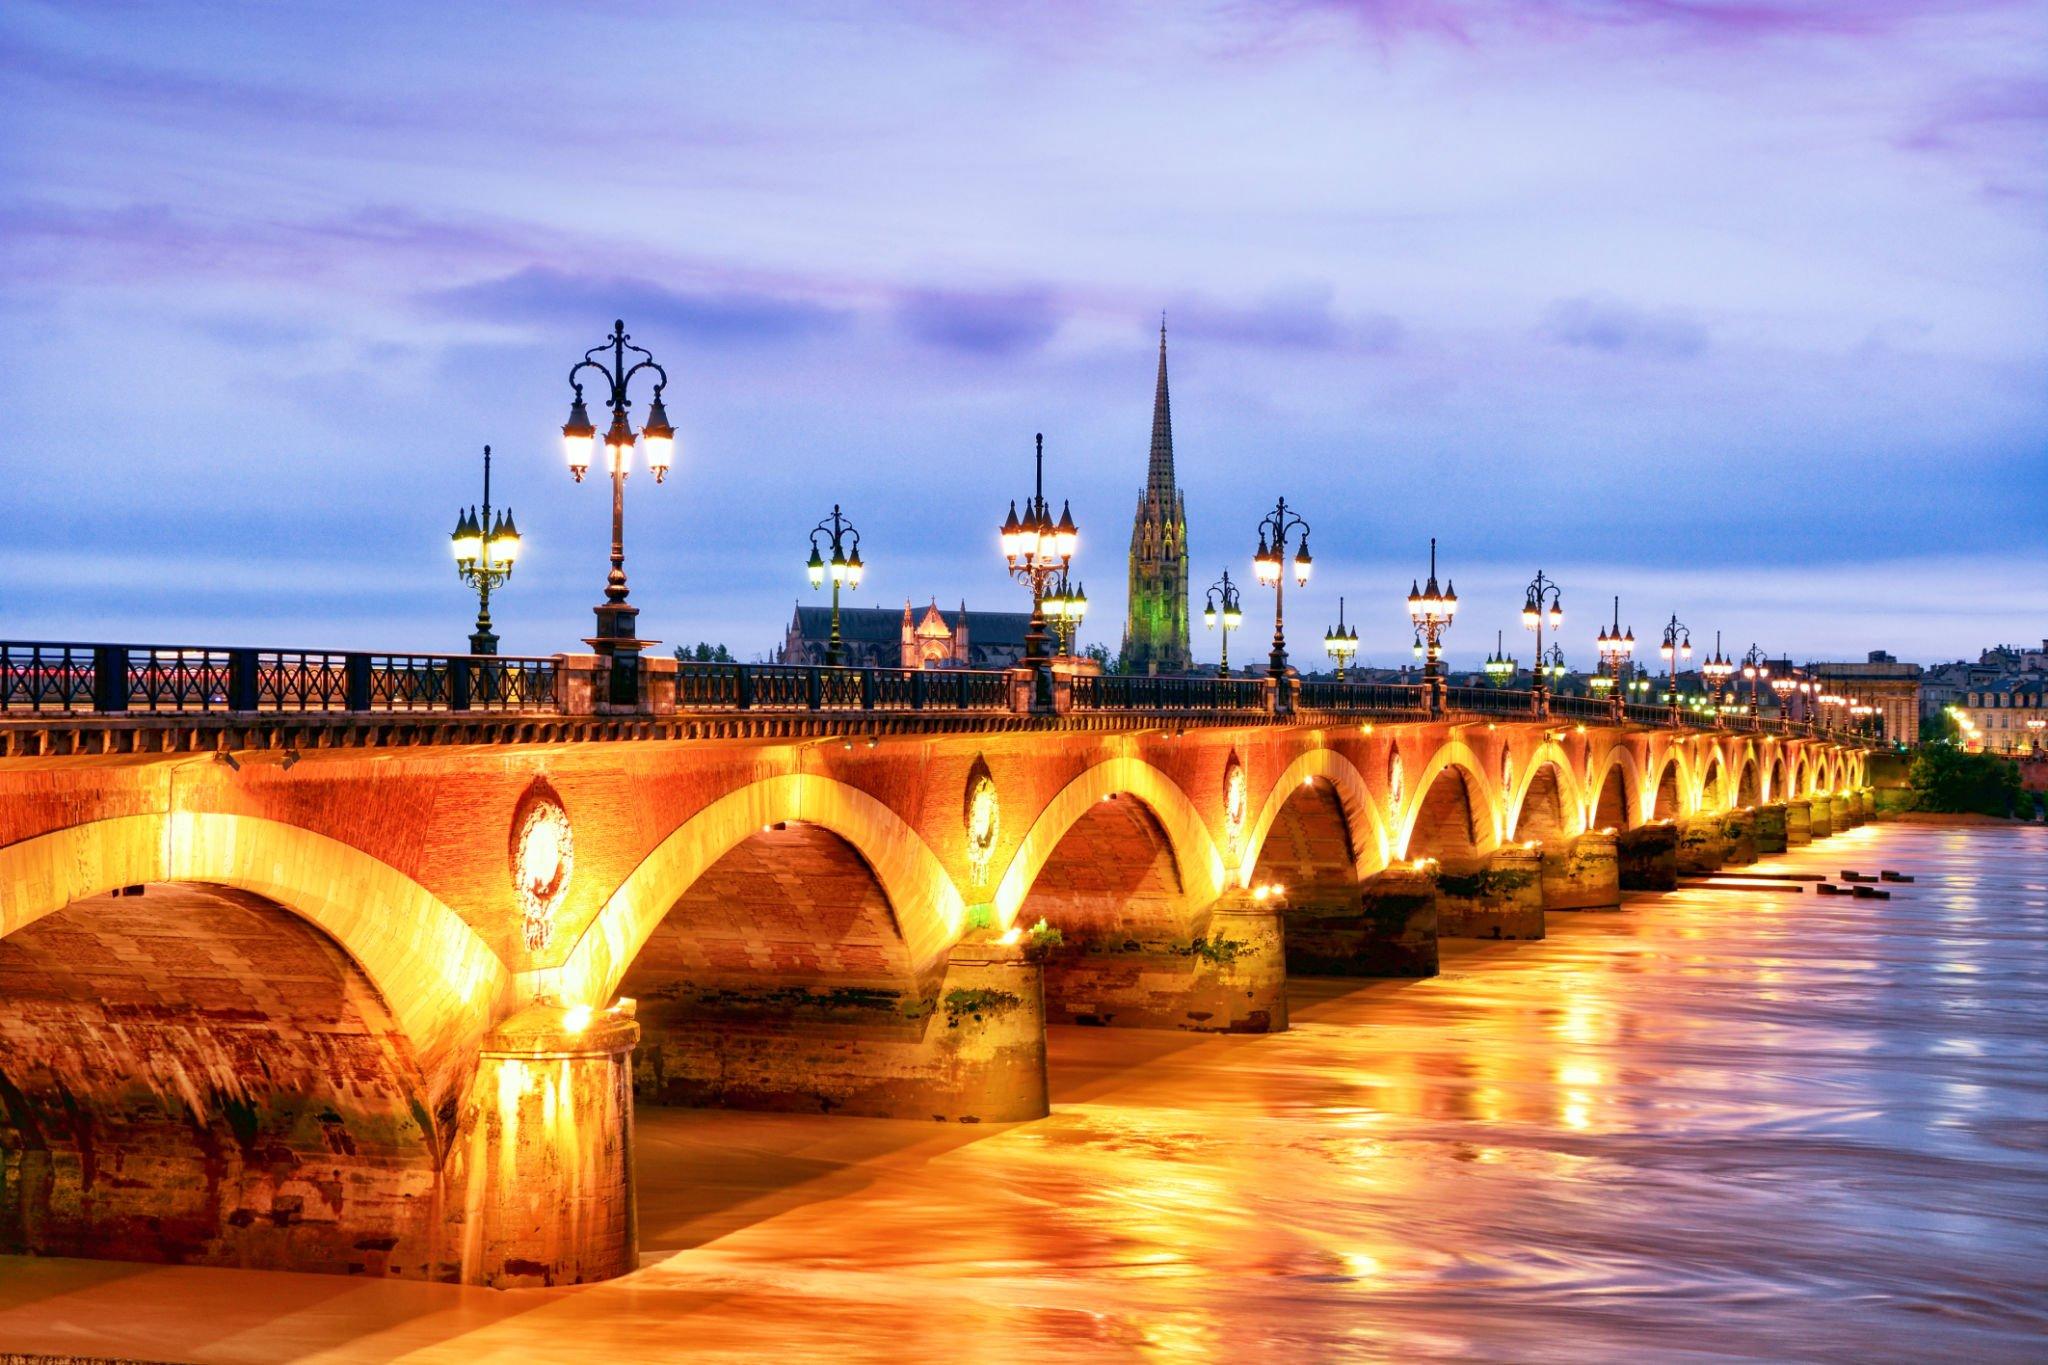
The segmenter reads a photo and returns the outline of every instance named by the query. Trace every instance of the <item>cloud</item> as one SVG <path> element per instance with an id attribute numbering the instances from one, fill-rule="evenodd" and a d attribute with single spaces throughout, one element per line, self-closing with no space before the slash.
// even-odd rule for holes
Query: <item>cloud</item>
<path id="1" fill-rule="evenodd" d="M 850 310 L 800 297 L 742 287 L 707 289 L 672 288 L 637 278 L 577 274 L 535 265 L 495 279 L 430 292 L 426 298 L 442 310 L 504 322 L 566 324 L 588 327 L 593 318 L 629 318 L 639 327 L 649 324 L 691 340 L 722 342 L 778 341 L 835 331 L 851 320 Z"/>
<path id="2" fill-rule="evenodd" d="M 930 346 L 975 356 L 1006 357 L 1038 351 L 1054 336 L 1064 316 L 1052 292 L 1040 286 L 1008 290 L 970 291 L 947 289 L 916 289 L 900 296 L 895 317 L 909 337 Z"/>
<path id="3" fill-rule="evenodd" d="M 1556 301 L 1546 311 L 1537 331 L 1542 338 L 1566 346 L 1663 359 L 1687 359 L 1702 353 L 1709 343 L 1706 329 L 1689 315 L 1677 310 L 1648 311 L 1605 297 L 1584 296 Z"/>
<path id="4" fill-rule="evenodd" d="M 1389 314 L 1368 312 L 1344 317 L 1333 308 L 1334 290 L 1327 285 L 1278 290 L 1250 304 L 1230 304 L 1199 298 L 1177 301 L 1167 308 L 1168 327 L 1183 326 L 1209 339 L 1255 347 L 1288 350 L 1387 352 L 1394 349 L 1405 334 L 1401 322 Z"/>

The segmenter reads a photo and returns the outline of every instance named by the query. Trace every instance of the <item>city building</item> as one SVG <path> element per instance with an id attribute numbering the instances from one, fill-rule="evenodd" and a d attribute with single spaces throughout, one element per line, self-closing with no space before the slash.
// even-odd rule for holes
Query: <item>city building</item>
<path id="1" fill-rule="evenodd" d="M 995 669 L 1015 666 L 1023 657 L 1030 616 L 1024 612 L 969 612 L 964 603 L 950 620 L 937 608 L 935 600 L 920 614 L 908 600 L 901 612 L 886 608 L 842 608 L 840 612 L 843 663 L 847 666 L 926 668 L 966 667 Z M 817 665 L 825 664 L 831 633 L 831 608 L 797 605 L 776 662 Z"/>
<path id="2" fill-rule="evenodd" d="M 2048 674 L 2036 671 L 2031 677 L 2014 677 L 1965 692 L 1948 709 L 1957 721 L 1965 747 L 1991 752 L 2023 754 L 2048 745 Z"/>
<path id="3" fill-rule="evenodd" d="M 1833 691 L 1878 708 L 1881 736 L 1887 743 L 1917 743 L 1921 714 L 1922 666 L 1901 662 L 1885 651 L 1871 651 L 1864 662 L 1817 662 L 1808 664 L 1806 671 Z"/>
<path id="4" fill-rule="evenodd" d="M 1129 550 L 1128 610 L 1119 665 L 1120 671 L 1131 674 L 1170 674 L 1190 671 L 1192 664 L 1189 634 L 1189 564 L 1184 501 L 1175 476 L 1168 385 L 1165 326 L 1162 321 L 1147 483 L 1138 503 Z"/>

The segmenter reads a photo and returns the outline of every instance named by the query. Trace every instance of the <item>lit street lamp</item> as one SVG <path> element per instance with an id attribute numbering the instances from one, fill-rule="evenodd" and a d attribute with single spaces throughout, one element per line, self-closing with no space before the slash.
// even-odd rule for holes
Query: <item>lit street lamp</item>
<path id="1" fill-rule="evenodd" d="M 1724 685 L 1736 670 L 1736 665 L 1721 653 L 1721 634 L 1717 629 L 1714 654 L 1700 666 L 1701 674 L 1709 684 L 1713 704 L 1718 708 L 1722 701 Z"/>
<path id="2" fill-rule="evenodd" d="M 1538 680 L 1548 679 L 1548 684 L 1552 689 L 1563 678 L 1568 671 L 1561 644 L 1552 643 L 1547 656 L 1539 653 L 1531 674 Z"/>
<path id="3" fill-rule="evenodd" d="M 1522 619 L 1524 626 L 1536 633 L 1536 667 L 1532 675 L 1531 705 L 1533 713 L 1540 717 L 1547 714 L 1547 689 L 1543 667 L 1545 660 L 1544 631 L 1546 624 L 1554 630 L 1562 625 L 1561 595 L 1558 585 L 1540 570 L 1526 590 Z"/>
<path id="4" fill-rule="evenodd" d="M 1441 634 L 1452 622 L 1458 603 L 1453 584 L 1447 580 L 1443 589 L 1439 590 L 1436 572 L 1436 538 L 1431 537 L 1430 570 L 1426 588 L 1419 588 L 1412 582 L 1407 602 L 1409 614 L 1416 628 L 1424 659 L 1423 681 L 1430 717 L 1440 717 L 1444 711 L 1444 683 L 1441 659 Z"/>
<path id="5" fill-rule="evenodd" d="M 1000 529 L 1001 547 L 1012 575 L 1032 588 L 1032 612 L 1026 636 L 1025 665 L 1033 671 L 1033 709 L 1051 710 L 1053 701 L 1044 598 L 1050 581 L 1069 567 L 1078 543 L 1078 532 L 1066 503 L 1057 524 L 1050 516 L 1048 503 L 1043 494 L 1043 433 L 1036 435 L 1034 490 L 1025 500 L 1025 515 L 1020 519 L 1014 500 Z"/>
<path id="6" fill-rule="evenodd" d="M 1226 569 L 1219 581 L 1207 590 L 1207 603 L 1203 614 L 1205 626 L 1212 629 L 1217 627 L 1220 618 L 1222 630 L 1221 642 L 1222 648 L 1219 676 L 1229 676 L 1228 655 L 1228 640 L 1230 632 L 1238 628 L 1242 618 L 1241 605 L 1238 592 Z"/>
<path id="7" fill-rule="evenodd" d="M 1608 691 L 1615 719 L 1622 719 L 1629 689 L 1627 684 L 1635 642 L 1632 626 L 1624 633 L 1619 621 L 1617 595 L 1614 599 L 1613 623 L 1595 639 L 1602 671 L 1592 680 L 1594 689 Z"/>
<path id="8" fill-rule="evenodd" d="M 1770 687 L 1776 696 L 1780 714 L 1780 729 L 1789 729 L 1791 721 L 1790 706 L 1791 696 L 1799 686 L 1796 676 L 1789 672 L 1770 679 Z"/>
<path id="9" fill-rule="evenodd" d="M 1741 658 L 1741 675 L 1750 685 L 1750 697 L 1749 710 L 1760 726 L 1760 692 L 1763 685 L 1771 679 L 1771 671 L 1766 662 L 1767 657 L 1754 642 Z"/>
<path id="10" fill-rule="evenodd" d="M 1274 511 L 1261 520 L 1258 547 L 1254 560 L 1255 575 L 1260 583 L 1272 587 L 1276 595 L 1274 636 L 1269 662 L 1269 673 L 1276 681 L 1276 709 L 1284 711 L 1292 708 L 1287 691 L 1287 663 L 1284 632 L 1284 565 L 1288 536 L 1297 529 L 1300 533 L 1299 547 L 1293 565 L 1297 586 L 1305 586 L 1310 576 L 1312 562 L 1308 546 L 1309 524 L 1286 505 L 1284 497 L 1278 500 Z"/>
<path id="11" fill-rule="evenodd" d="M 483 447 L 484 467 L 483 500 L 480 518 L 475 506 L 460 514 L 451 541 L 460 580 L 477 588 L 479 605 L 475 631 L 470 636 L 470 653 L 478 655 L 496 655 L 499 641 L 492 628 L 489 606 L 491 592 L 508 581 L 520 549 L 520 538 L 509 507 L 499 513 L 494 524 L 490 493 L 491 446 Z"/>
<path id="12" fill-rule="evenodd" d="M 1496 651 L 1486 658 L 1482 666 L 1484 673 L 1496 688 L 1506 687 L 1518 670 L 1518 662 L 1504 653 L 1503 632 L 1497 631 Z"/>
<path id="13" fill-rule="evenodd" d="M 1354 627 L 1347 630 L 1344 619 L 1344 600 L 1340 595 L 1340 610 L 1337 624 L 1325 633 L 1324 642 L 1326 652 L 1336 661 L 1335 680 L 1343 683 L 1347 661 L 1358 652 L 1358 636 Z"/>
<path id="14" fill-rule="evenodd" d="M 826 658 L 828 666 L 841 666 L 844 655 L 841 628 L 840 599 L 842 587 L 848 590 L 857 589 L 864 574 L 864 564 L 859 551 L 860 533 L 842 514 L 839 505 L 835 504 L 829 517 L 821 521 L 810 534 L 810 554 L 806 567 L 813 590 L 819 589 L 829 571 L 832 594 L 830 634 Z M 830 549 L 829 562 L 821 554 L 820 537 L 828 539 Z"/>
<path id="15" fill-rule="evenodd" d="M 572 478 L 580 484 L 596 452 L 598 437 L 587 410 L 578 374 L 587 369 L 595 371 L 607 389 L 611 419 L 603 439 L 612 485 L 612 532 L 605 602 L 596 608 L 597 635 L 585 641 L 606 660 L 609 676 L 609 701 L 616 705 L 634 705 L 639 700 L 638 667 L 642 648 L 658 642 L 637 637 L 637 608 L 629 606 L 623 547 L 623 490 L 636 435 L 627 418 L 629 385 L 634 376 L 647 369 L 656 375 L 647 416 L 638 435 L 657 484 L 663 481 L 673 459 L 675 432 L 668 420 L 662 400 L 667 374 L 646 349 L 632 344 L 621 320 L 615 320 L 614 332 L 606 342 L 590 349 L 568 375 L 574 394 L 569 419 L 561 429 Z M 597 358 L 607 350 L 612 354 L 609 363 Z M 628 362 L 628 351 L 639 359 Z"/>
<path id="16" fill-rule="evenodd" d="M 1676 684 L 1676 662 L 1681 659 L 1690 659 L 1692 652 L 1689 630 L 1674 614 L 1663 631 L 1659 652 L 1667 667 L 1667 701 L 1674 721 L 1680 720 L 1682 707 Z"/>
<path id="17" fill-rule="evenodd" d="M 1055 638 L 1061 654 L 1071 656 L 1075 634 L 1089 607 L 1084 587 L 1077 583 L 1070 583 L 1068 568 L 1062 567 L 1057 585 L 1045 601 L 1046 612 L 1052 618 Z"/>

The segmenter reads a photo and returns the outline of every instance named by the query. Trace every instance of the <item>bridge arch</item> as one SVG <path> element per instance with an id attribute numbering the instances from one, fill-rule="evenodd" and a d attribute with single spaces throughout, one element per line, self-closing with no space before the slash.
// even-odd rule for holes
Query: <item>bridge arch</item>
<path id="1" fill-rule="evenodd" d="M 447 1094 L 465 1077 L 474 1047 L 511 1000 L 511 976 L 501 959 L 463 919 L 431 893 L 390 865 L 338 840 L 285 823 L 247 815 L 177 812 L 120 817 L 67 828 L 0 848 L 0 940 L 76 902 L 129 886 L 162 883 L 210 884 L 255 894 L 313 925 L 358 964 L 417 1053 L 436 1094 Z"/>
<path id="2" fill-rule="evenodd" d="M 966 905 L 941 862 L 915 830 L 879 800 L 847 784 L 817 774 L 799 773 L 768 777 L 714 801 L 687 819 L 649 853 L 610 897 L 559 968 L 540 973 L 565 1001 L 598 1005 L 610 1000 L 627 970 L 658 925 L 707 871 L 751 836 L 782 823 L 817 826 L 844 841 L 866 863 L 888 899 L 914 974 L 933 970 L 966 927 Z"/>
<path id="3" fill-rule="evenodd" d="M 1644 818 L 1648 820 L 1677 819 L 1692 813 L 1696 807 L 1692 795 L 1695 791 L 1690 760 L 1681 744 L 1674 743 L 1652 762 L 1650 781 L 1645 784 L 1644 801 Z"/>
<path id="4" fill-rule="evenodd" d="M 1502 840 L 1499 796 L 1479 757 L 1462 739 L 1450 738 L 1439 747 L 1413 786 L 1400 822 L 1399 846 L 1403 857 L 1426 856 L 1415 848 L 1416 834 L 1453 819 L 1461 806 L 1472 847 L 1457 852 L 1484 853 L 1494 850 Z"/>
<path id="5" fill-rule="evenodd" d="M 1758 756 L 1752 752 L 1745 752 L 1740 762 L 1734 795 L 1734 804 L 1739 807 L 1753 807 L 1762 803 L 1763 797 Z"/>
<path id="6" fill-rule="evenodd" d="M 1164 772 L 1136 758 L 1121 755 L 1093 765 L 1072 780 L 1054 796 L 1030 826 L 998 884 L 993 903 L 997 922 L 1006 927 L 1013 923 L 1042 870 L 1068 832 L 1101 802 L 1129 795 L 1143 804 L 1163 833 L 1177 869 L 1181 887 L 1191 906 L 1204 909 L 1223 893 L 1227 883 L 1223 854 L 1188 795 Z"/>
<path id="7" fill-rule="evenodd" d="M 1641 770 L 1634 752 L 1624 744 L 1611 745 L 1594 767 L 1588 794 L 1588 826 L 1594 828 L 1628 829 L 1642 822 Z"/>
<path id="8" fill-rule="evenodd" d="M 1247 832 L 1244 855 L 1238 864 L 1238 885 L 1250 886 L 1256 867 L 1282 811 L 1303 787 L 1320 781 L 1328 784 L 1340 808 L 1352 855 L 1354 880 L 1384 868 L 1393 856 L 1388 832 L 1364 776 L 1349 759 L 1333 749 L 1316 748 L 1299 755 L 1280 775 Z"/>
<path id="9" fill-rule="evenodd" d="M 1696 809 L 1703 812 L 1718 812 L 1732 805 L 1728 784 L 1726 763 L 1718 745 L 1711 746 L 1703 767 L 1696 805 Z"/>
<path id="10" fill-rule="evenodd" d="M 1513 839 L 1547 839 L 1582 833 L 1585 829 L 1585 795 L 1563 749 L 1552 740 L 1542 745 L 1530 759 L 1506 802 L 1507 815 L 1505 824 Z"/>

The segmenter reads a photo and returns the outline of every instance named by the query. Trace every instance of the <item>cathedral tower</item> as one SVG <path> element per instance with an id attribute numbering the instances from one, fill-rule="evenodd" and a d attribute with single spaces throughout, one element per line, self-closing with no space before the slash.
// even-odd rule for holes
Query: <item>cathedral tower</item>
<path id="1" fill-rule="evenodd" d="M 1170 674 L 1188 671 L 1192 665 L 1189 637 L 1189 575 L 1184 504 L 1175 476 L 1168 390 L 1165 326 L 1162 322 L 1147 484 L 1138 504 L 1130 546 L 1128 611 L 1120 665 L 1125 674 Z"/>

